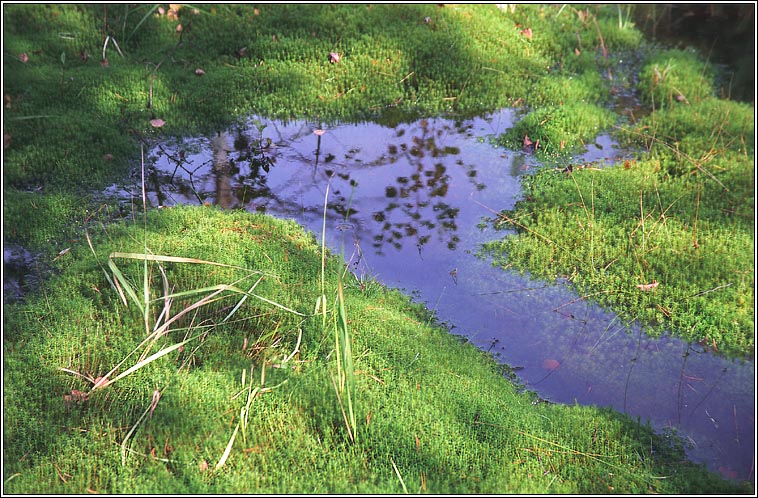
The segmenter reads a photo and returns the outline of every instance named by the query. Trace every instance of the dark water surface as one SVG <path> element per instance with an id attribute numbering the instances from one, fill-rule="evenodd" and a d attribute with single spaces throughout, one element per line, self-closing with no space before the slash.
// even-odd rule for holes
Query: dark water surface
<path id="1" fill-rule="evenodd" d="M 251 121 L 250 126 L 213 136 L 157 145 L 149 153 L 149 197 L 153 205 L 216 203 L 224 207 L 262 211 L 280 217 L 292 218 L 321 237 L 324 201 L 328 186 L 327 243 L 338 253 L 342 247 L 357 279 L 374 277 L 389 286 L 403 289 L 435 311 L 438 319 L 457 333 L 516 369 L 522 384 L 551 402 L 607 405 L 649 422 L 661 432 L 674 432 L 684 437 L 689 457 L 730 478 L 754 480 L 755 448 L 754 363 L 721 358 L 699 346 L 672 338 L 650 339 L 636 325 L 623 323 L 614 315 L 580 299 L 568 284 L 539 282 L 492 266 L 490 261 L 476 256 L 481 243 L 505 236 L 481 224 L 496 211 L 513 207 L 520 194 L 519 178 L 538 166 L 533 156 L 492 147 L 486 137 L 502 133 L 514 125 L 515 113 L 505 110 L 485 117 L 463 120 L 429 119 L 388 127 L 373 123 L 326 126 L 311 122 Z M 577 162 L 601 161 L 621 156 L 608 136 L 601 136 Z M 139 186 L 114 187 L 109 191 L 128 199 L 140 200 Z"/>

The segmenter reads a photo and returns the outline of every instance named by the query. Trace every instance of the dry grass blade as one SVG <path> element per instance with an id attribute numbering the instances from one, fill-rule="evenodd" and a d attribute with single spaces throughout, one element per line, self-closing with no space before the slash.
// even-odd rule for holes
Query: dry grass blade
<path id="1" fill-rule="evenodd" d="M 226 462 L 230 454 L 240 426 L 240 424 L 238 423 L 229 441 L 221 458 L 218 462 L 215 467 L 218 471 Z"/>
<path id="2" fill-rule="evenodd" d="M 112 371 L 93 386 L 93 390 L 97 388 L 104 388 L 127 376 L 135 371 L 177 349 L 183 346 L 187 343 L 202 336 L 204 334 L 199 334 L 185 340 L 167 347 L 140 361 L 111 380 L 108 378 Z"/>
<path id="3" fill-rule="evenodd" d="M 405 494 L 409 494 L 405 484 L 403 479 L 399 472 L 399 471 L 392 457 L 390 457 L 391 462 L 393 469 L 399 480 Z"/>

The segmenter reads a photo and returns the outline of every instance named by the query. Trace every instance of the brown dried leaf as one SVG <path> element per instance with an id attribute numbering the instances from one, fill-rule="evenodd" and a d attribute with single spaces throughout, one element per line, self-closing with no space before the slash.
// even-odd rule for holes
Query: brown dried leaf
<path id="1" fill-rule="evenodd" d="M 655 279 L 654 281 L 648 284 L 638 284 L 636 287 L 641 290 L 646 292 L 655 289 L 659 284 Z"/>
<path id="2" fill-rule="evenodd" d="M 169 4 L 169 9 L 167 13 L 167 17 L 170 19 L 178 20 L 178 13 L 181 8 L 182 8 L 182 4 Z"/>

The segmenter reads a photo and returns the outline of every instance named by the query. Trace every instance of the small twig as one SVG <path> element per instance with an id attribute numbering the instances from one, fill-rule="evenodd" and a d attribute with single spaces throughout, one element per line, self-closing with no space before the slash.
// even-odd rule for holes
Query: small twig
<path id="1" fill-rule="evenodd" d="M 698 297 L 718 290 L 724 288 L 728 287 L 732 285 L 732 283 L 728 283 L 705 291 L 700 292 L 690 296 L 688 297 Z"/>

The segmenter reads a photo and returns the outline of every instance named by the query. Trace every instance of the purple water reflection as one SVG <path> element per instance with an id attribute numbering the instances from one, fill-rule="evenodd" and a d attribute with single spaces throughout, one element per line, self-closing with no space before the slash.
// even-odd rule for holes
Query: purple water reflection
<path id="1" fill-rule="evenodd" d="M 435 311 L 439 319 L 460 335 L 517 369 L 522 384 L 550 401 L 610 406 L 663 430 L 672 429 L 688 441 L 687 455 L 730 478 L 754 480 L 755 446 L 754 363 L 728 360 L 669 337 L 650 339 L 635 326 L 620 322 L 616 316 L 582 300 L 566 285 L 538 283 L 516 273 L 500 270 L 475 255 L 481 243 L 502 237 L 504 233 L 478 227 L 483 218 L 513 206 L 520 194 L 519 178 L 538 164 L 531 156 L 491 147 L 486 139 L 513 126 L 514 112 L 505 110 L 486 117 L 466 120 L 430 119 L 390 127 L 367 123 L 322 127 L 322 123 L 268 121 L 208 138 L 189 139 L 179 144 L 163 144 L 150 152 L 154 162 L 150 198 L 154 205 L 210 202 L 294 219 L 317 234 L 321 233 L 325 193 L 328 185 L 327 242 L 337 252 L 343 247 L 358 277 L 369 275 L 389 286 L 405 289 Z M 618 157 L 609 137 L 601 135 L 578 163 Z"/>

